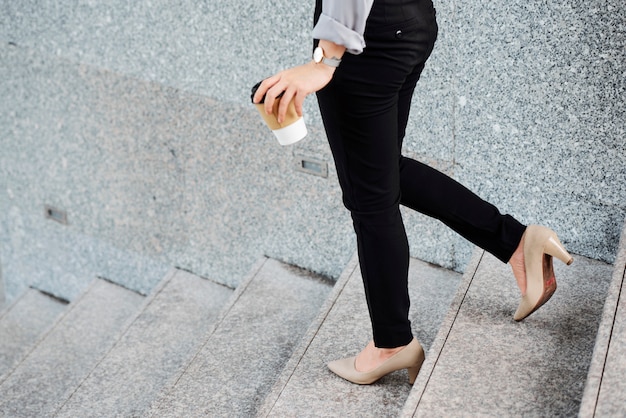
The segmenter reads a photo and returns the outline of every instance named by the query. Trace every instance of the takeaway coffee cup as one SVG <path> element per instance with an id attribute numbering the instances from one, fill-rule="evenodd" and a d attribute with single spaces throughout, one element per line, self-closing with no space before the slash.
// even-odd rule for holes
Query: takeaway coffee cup
<path id="1" fill-rule="evenodd" d="M 283 123 L 279 123 L 276 117 L 278 110 L 278 106 L 282 95 L 276 98 L 273 107 L 273 111 L 271 115 L 266 114 L 263 104 L 265 98 L 259 103 L 255 105 L 262 116 L 266 124 L 270 128 L 281 145 L 291 145 L 303 139 L 307 134 L 307 129 L 305 124 L 303 118 L 297 115 L 294 101 L 290 101 Z M 253 87 L 251 96 L 252 100 L 260 84 L 260 82 Z"/>

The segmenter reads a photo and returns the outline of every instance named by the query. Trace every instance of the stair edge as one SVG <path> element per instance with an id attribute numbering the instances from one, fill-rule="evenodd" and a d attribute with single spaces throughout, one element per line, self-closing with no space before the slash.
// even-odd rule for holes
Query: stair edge
<path id="1" fill-rule="evenodd" d="M 399 416 L 403 418 L 414 417 L 422 397 L 428 385 L 428 383 L 447 340 L 463 302 L 485 253 L 483 249 L 476 248 L 466 268 L 460 283 L 446 315 L 440 326 L 436 336 L 430 348 L 426 354 L 426 357 L 411 391 L 408 396 L 403 408 L 400 412 Z"/>
<path id="2" fill-rule="evenodd" d="M 262 403 L 257 413 L 257 417 L 267 417 L 272 411 L 283 389 L 289 382 L 300 361 L 305 354 L 318 331 L 336 302 L 348 281 L 358 266 L 358 257 L 355 253 L 348 262 L 342 273 L 321 307 L 318 315 L 312 322 L 298 344 L 293 351 L 289 359 Z"/>
<path id="3" fill-rule="evenodd" d="M 626 224 L 625 224 L 620 240 L 612 277 L 604 307 L 600 324 L 598 330 L 590 367 L 588 372 L 580 408 L 579 411 L 579 417 L 594 417 L 602 386 L 602 380 L 610 346 L 613 341 L 612 336 L 612 330 L 617 314 L 620 302 L 620 297 L 624 290 L 626 283 Z"/>
<path id="4" fill-rule="evenodd" d="M 233 293 L 222 307 L 218 315 L 213 323 L 206 332 L 201 342 L 197 344 L 193 352 L 186 363 L 175 373 L 168 379 L 157 396 L 153 399 L 147 407 L 144 413 L 151 417 L 152 411 L 156 410 L 161 402 L 165 401 L 176 385 L 179 379 L 183 376 L 215 332 L 218 327 L 224 320 L 229 312 L 257 275 L 264 265 L 270 258 L 263 256 L 253 264 L 247 275 L 238 286 L 234 289 Z"/>
<path id="5" fill-rule="evenodd" d="M 119 331 L 114 335 L 108 348 L 97 360 L 91 368 L 74 388 L 63 395 L 59 401 L 57 407 L 52 415 L 55 416 L 62 410 L 67 402 L 91 375 L 93 372 L 102 362 L 110 352 L 115 347 L 141 314 L 176 274 L 177 270 L 176 268 L 170 268 L 166 274 L 145 298 L 141 304 L 137 308 L 136 312 L 128 318 L 128 320 L 121 326 Z"/>

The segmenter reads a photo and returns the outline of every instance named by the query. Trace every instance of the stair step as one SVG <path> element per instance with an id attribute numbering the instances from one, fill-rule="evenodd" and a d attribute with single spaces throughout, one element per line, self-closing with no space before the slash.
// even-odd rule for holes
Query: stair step
<path id="1" fill-rule="evenodd" d="M 6 310 L 7 302 L 5 292 L 4 284 L 4 280 L 2 276 L 2 272 L 0 269 L 0 317 L 4 311 L 5 308 Z"/>
<path id="2" fill-rule="evenodd" d="M 400 411 L 410 390 L 406 370 L 393 373 L 380 380 L 380 384 L 365 386 L 354 385 L 332 374 L 325 366 L 329 361 L 356 354 L 371 339 L 371 328 L 356 256 L 347 267 L 319 316 L 316 324 L 305 337 L 301 349 L 295 353 L 266 399 L 258 415 L 275 417 L 290 416 L 393 416 Z M 409 286 L 412 304 L 410 315 L 415 336 L 428 349 L 446 312 L 461 278 L 460 274 L 412 259 L 409 272 Z"/>
<path id="3" fill-rule="evenodd" d="M 591 417 L 626 416 L 626 364 L 626 227 L 622 233 L 619 250 L 614 265 L 613 276 L 605 305 L 592 360 L 584 395 L 579 414 L 580 417 Z"/>
<path id="4" fill-rule="evenodd" d="M 54 323 L 56 319 L 66 308 L 67 304 L 46 295 L 35 289 L 29 288 L 11 305 L 0 315 L 0 382 L 18 364 L 50 326 Z"/>
<path id="5" fill-rule="evenodd" d="M 22 417 L 41 416 L 49 416 L 59 407 L 61 402 L 69 395 L 68 391 L 75 389 L 111 345 L 124 324 L 139 307 L 143 297 L 138 294 L 103 280 L 96 279 L 88 289 L 78 300 L 72 303 L 63 317 L 37 346 L 19 365 L 0 386 L 0 416 Z"/>
<path id="6" fill-rule="evenodd" d="M 468 268 L 451 309 L 424 364 L 401 416 L 575 416 L 578 412 L 598 326 L 611 274 L 611 265 L 580 257 L 569 268 L 556 261 L 555 268 L 559 289 L 548 303 L 524 321 L 517 323 L 512 318 L 519 296 L 508 266 L 482 251 L 477 251 Z"/>
<path id="7" fill-rule="evenodd" d="M 271 388 L 278 374 L 314 318 L 331 290 L 330 284 L 309 273 L 267 258 L 251 279 L 237 289 L 239 293 L 201 349 L 176 383 L 152 408 L 151 415 L 158 417 L 207 416 L 253 416 L 265 395 Z"/>
<path id="8" fill-rule="evenodd" d="M 196 350 L 201 339 L 212 326 L 221 308 L 232 293 L 231 289 L 180 270 L 172 270 L 149 297 L 144 308 L 126 330 L 114 346 L 58 411 L 58 416 L 72 417 L 111 416 L 135 416 L 146 409 L 172 376 L 177 374 Z"/>

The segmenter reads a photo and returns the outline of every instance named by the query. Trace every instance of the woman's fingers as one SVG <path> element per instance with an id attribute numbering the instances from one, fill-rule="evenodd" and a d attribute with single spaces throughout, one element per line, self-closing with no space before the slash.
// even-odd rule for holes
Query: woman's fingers
<path id="1" fill-rule="evenodd" d="M 283 123 L 287 112 L 288 107 L 293 98 L 295 94 L 293 87 L 284 91 L 283 95 L 280 100 L 279 107 L 278 105 L 277 119 L 279 123 Z"/>
<path id="2" fill-rule="evenodd" d="M 285 116 L 288 105 L 294 95 L 293 91 L 294 87 L 289 85 L 289 84 L 280 73 L 263 81 L 254 96 L 255 103 L 259 103 L 264 97 L 264 108 L 267 114 L 272 114 L 277 97 L 281 98 L 277 111 L 277 119 L 280 124 L 284 121 Z"/>
<path id="3" fill-rule="evenodd" d="M 281 75 L 277 74 L 262 81 L 255 94 L 253 98 L 254 103 L 261 103 L 264 98 L 265 109 L 268 114 L 272 114 L 272 109 L 273 103 L 275 99 L 280 93 L 273 94 L 276 89 L 276 85 L 280 80 L 280 76 Z"/>
<path id="4" fill-rule="evenodd" d="M 279 123 L 283 123 L 288 106 L 292 99 L 295 99 L 295 105 L 297 114 L 301 117 L 303 108 L 303 103 L 306 96 L 323 88 L 331 79 L 334 72 L 334 68 L 326 65 L 317 65 L 312 62 L 307 64 L 291 68 L 283 71 L 263 81 L 255 94 L 254 99 L 255 103 L 259 103 L 264 98 L 264 108 L 267 114 L 272 114 L 275 102 L 278 97 L 281 97 L 277 112 L 277 118 Z"/>
<path id="5" fill-rule="evenodd" d="M 293 100 L 295 108 L 297 116 L 303 116 L 303 107 L 304 101 L 308 94 L 311 94 L 307 91 L 297 87 L 296 85 L 293 85 L 284 91 L 283 95 L 280 100 L 280 105 L 279 103 L 278 110 L 277 119 L 279 123 L 283 123 L 289 106 Z"/>
<path id="6" fill-rule="evenodd" d="M 268 79 L 264 79 L 260 84 L 255 93 L 253 97 L 253 101 L 256 105 L 257 104 L 261 102 L 268 88 L 267 83 Z"/>
<path id="7" fill-rule="evenodd" d="M 303 117 L 303 105 L 306 94 L 299 94 L 301 95 L 296 94 L 294 98 L 295 107 L 297 115 L 301 117 L 302 115 Z"/>

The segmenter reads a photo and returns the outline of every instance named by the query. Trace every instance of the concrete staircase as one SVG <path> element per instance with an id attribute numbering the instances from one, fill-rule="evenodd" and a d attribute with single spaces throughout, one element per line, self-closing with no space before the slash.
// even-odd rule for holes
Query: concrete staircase
<path id="1" fill-rule="evenodd" d="M 56 410 L 61 400 L 80 383 L 97 362 L 110 348 L 116 334 L 137 308 L 143 298 L 139 295 L 108 282 L 96 279 L 81 297 L 69 306 L 67 310 L 48 332 L 19 363 L 17 367 L 0 383 L 0 409 L 6 416 L 30 416 L 49 415 Z"/>
<path id="2" fill-rule="evenodd" d="M 34 289 L 29 289 L 0 315 L 0 380 L 4 380 L 9 372 L 23 359 L 36 343 L 40 337 L 55 321 L 65 308 L 65 303 L 50 297 Z"/>
<path id="3" fill-rule="evenodd" d="M 401 409 L 411 389 L 405 371 L 394 373 L 369 386 L 354 385 L 335 376 L 326 368 L 326 363 L 335 359 L 352 355 L 366 344 L 371 337 L 371 330 L 358 263 L 355 256 L 336 285 L 334 291 L 307 335 L 267 397 L 259 415 L 276 417 L 293 416 L 335 416 L 340 417 L 393 416 Z M 411 260 L 409 282 L 412 305 L 410 315 L 415 334 L 427 350 L 431 344 L 459 283 L 460 275 L 416 260 Z"/>
<path id="4" fill-rule="evenodd" d="M 211 332 L 206 335 L 204 343 L 192 360 L 178 376 L 174 383 L 152 407 L 150 415 L 155 417 L 212 416 L 253 416 L 282 368 L 288 360 L 331 289 L 328 283 L 297 269 L 291 268 L 269 259 L 254 276 L 253 280 L 243 284 Z"/>
<path id="5" fill-rule="evenodd" d="M 86 417 L 93 416 L 131 416 L 141 413 L 159 393 L 173 375 L 179 371 L 193 355 L 198 348 L 204 335 L 209 331 L 233 291 L 227 288 L 183 271 L 173 270 L 168 274 L 121 336 L 86 378 L 63 404 L 58 416 Z"/>
<path id="6" fill-rule="evenodd" d="M 463 276 L 413 259 L 410 268 L 411 318 L 415 334 L 427 351 L 426 360 L 414 386 L 408 386 L 406 371 L 396 371 L 370 386 L 353 385 L 333 375 L 325 366 L 330 360 L 355 354 L 370 338 L 370 329 L 357 260 L 354 256 L 333 288 L 322 278 L 271 259 L 261 259 L 238 288 L 234 290 L 174 268 L 147 298 L 103 280 L 97 278 L 81 297 L 67 305 L 31 288 L 0 315 L 0 417 L 151 416 L 155 417 L 234 416 L 292 417 L 437 416 L 626 416 L 626 304 L 622 296 L 626 269 L 626 231 L 614 266 L 581 257 L 570 267 L 555 264 L 560 289 L 547 305 L 520 324 L 511 320 L 519 297 L 509 268 L 482 251 L 477 251 Z"/>
<path id="7" fill-rule="evenodd" d="M 580 417 L 591 417 L 626 416 L 626 364 L 626 227 L 622 233 L 620 247 L 614 266 L 612 278 L 605 304 L 601 322 L 597 335 L 594 351 L 580 410 Z"/>
<path id="8" fill-rule="evenodd" d="M 580 257 L 571 267 L 555 266 L 560 288 L 550 302 L 520 324 L 511 320 L 517 297 L 515 286 L 511 284 L 509 268 L 490 255 L 478 251 L 467 271 L 454 302 L 420 373 L 401 416 L 575 416 L 579 409 L 604 302 L 611 275 L 611 266 Z"/>
<path id="9" fill-rule="evenodd" d="M 400 416 L 404 417 L 471 416 L 549 416 L 626 417 L 626 386 L 623 377 L 626 372 L 626 309 L 624 284 L 626 273 L 626 228 L 622 236 L 614 266 L 579 257 L 571 267 L 555 264 L 556 274 L 559 279 L 559 290 L 547 305 L 519 324 L 509 320 L 515 306 L 507 306 L 515 297 L 514 287 L 506 289 L 502 279 L 507 273 L 507 268 L 490 256 L 478 251 L 466 272 L 462 283 Z"/>
<path id="10" fill-rule="evenodd" d="M 247 279 L 235 290 L 173 268 L 147 298 L 104 280 L 96 279 L 82 296 L 68 305 L 31 288 L 0 316 L 0 356 L 3 367 L 0 379 L 0 417 L 97 416 L 139 416 L 153 414 L 160 416 L 203 415 L 207 410 L 213 415 L 251 415 L 273 383 L 278 372 L 288 359 L 331 289 L 330 282 L 307 272 L 264 258 L 255 267 Z"/>

